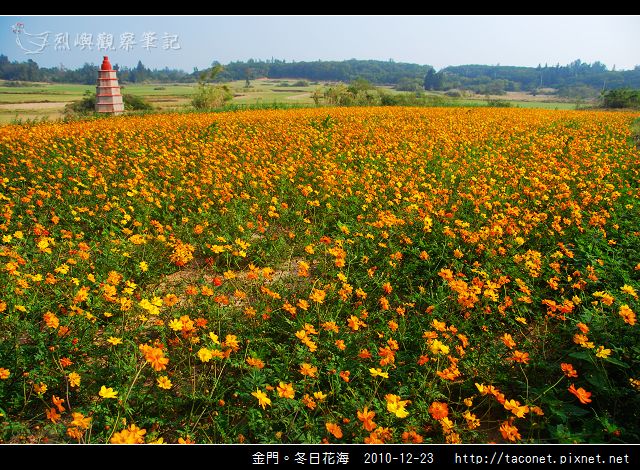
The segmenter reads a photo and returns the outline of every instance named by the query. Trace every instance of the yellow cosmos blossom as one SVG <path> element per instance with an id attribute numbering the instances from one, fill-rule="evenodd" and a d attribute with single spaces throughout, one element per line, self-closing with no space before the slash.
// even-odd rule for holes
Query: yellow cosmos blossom
<path id="1" fill-rule="evenodd" d="M 157 378 L 157 383 L 158 387 L 167 390 L 171 389 L 173 385 L 170 379 L 166 376 L 162 376 Z"/>
<path id="2" fill-rule="evenodd" d="M 252 395 L 258 399 L 258 402 L 260 406 L 265 410 L 267 405 L 271 405 L 271 401 L 265 393 L 259 389 L 255 390 L 257 391 L 251 393 L 251 396 Z"/>
<path id="3" fill-rule="evenodd" d="M 118 392 L 113 390 L 113 388 L 103 385 L 100 390 L 99 392 L 99 396 L 105 399 L 113 399 L 117 398 Z"/>
<path id="4" fill-rule="evenodd" d="M 404 407 L 411 402 L 408 400 L 401 400 L 400 396 L 392 394 L 385 395 L 385 399 L 387 403 L 387 410 L 395 415 L 399 418 L 406 418 L 409 414 Z"/>
<path id="5" fill-rule="evenodd" d="M 598 346 L 598 348 L 596 352 L 596 356 L 600 358 L 605 359 L 609 357 L 611 355 L 612 351 L 611 349 L 607 349 L 603 346 Z"/>
<path id="6" fill-rule="evenodd" d="M 370 368 L 369 370 L 370 374 L 374 377 L 381 377 L 387 379 L 389 378 L 389 374 L 387 372 L 383 372 L 380 368 Z"/>

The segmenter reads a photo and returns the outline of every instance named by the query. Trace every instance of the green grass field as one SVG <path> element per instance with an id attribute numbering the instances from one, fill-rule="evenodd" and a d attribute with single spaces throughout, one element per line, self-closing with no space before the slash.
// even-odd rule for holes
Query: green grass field
<path id="1" fill-rule="evenodd" d="M 18 121 L 47 119 L 52 120 L 63 117 L 64 107 L 69 102 L 81 99 L 85 92 L 96 90 L 94 85 L 38 83 L 20 87 L 10 86 L 0 83 L 0 125 Z M 240 80 L 227 83 L 234 96 L 231 104 L 246 106 L 272 104 L 313 105 L 312 93 L 317 89 L 329 85 L 325 83 L 309 82 L 308 86 L 297 86 L 298 79 L 260 79 L 250 81 L 250 87 L 246 87 L 245 80 Z M 157 109 L 163 111 L 172 111 L 186 109 L 190 104 L 190 98 L 194 91 L 195 84 L 125 84 L 122 88 L 123 93 L 142 97 L 148 101 Z M 575 109 L 576 105 L 572 102 L 562 102 L 550 97 L 548 101 L 536 100 L 520 94 L 515 97 L 511 96 L 499 97 L 509 101 L 515 106 L 526 108 L 561 109 Z M 483 106 L 487 104 L 484 97 L 471 98 L 467 97 L 454 100 L 458 106 Z M 392 87 L 382 87 L 392 93 L 398 93 Z"/>

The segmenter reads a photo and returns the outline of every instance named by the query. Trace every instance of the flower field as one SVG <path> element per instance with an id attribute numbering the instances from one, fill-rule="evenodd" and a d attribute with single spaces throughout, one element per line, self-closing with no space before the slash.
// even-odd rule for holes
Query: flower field
<path id="1" fill-rule="evenodd" d="M 640 299 L 640 152 L 631 139 L 630 125 L 639 114 L 508 109 L 327 108 L 233 113 L 154 115 L 0 129 L 0 442 L 158 443 L 335 443 L 640 442 Z"/>

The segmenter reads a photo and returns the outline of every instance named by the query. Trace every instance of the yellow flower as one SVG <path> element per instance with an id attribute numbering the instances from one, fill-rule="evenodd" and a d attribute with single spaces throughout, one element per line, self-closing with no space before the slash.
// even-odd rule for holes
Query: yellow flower
<path id="1" fill-rule="evenodd" d="M 281 381 L 277 387 L 277 390 L 279 397 L 284 398 L 289 398 L 293 399 L 295 394 L 295 391 L 291 382 L 287 384 Z"/>
<path id="2" fill-rule="evenodd" d="M 72 372 L 68 374 L 69 383 L 70 387 L 74 388 L 75 387 L 79 387 L 81 382 L 81 378 L 79 374 L 75 372 Z"/>
<path id="3" fill-rule="evenodd" d="M 33 385 L 34 391 L 38 394 L 45 394 L 48 388 L 46 384 L 42 382 Z"/>
<path id="4" fill-rule="evenodd" d="M 157 379 L 157 384 L 160 388 L 168 390 L 172 388 L 172 383 L 170 379 L 166 376 L 162 376 L 158 378 Z"/>
<path id="5" fill-rule="evenodd" d="M 149 268 L 148 264 L 144 261 L 143 261 L 139 263 L 139 267 L 142 272 L 147 272 Z"/>
<path id="6" fill-rule="evenodd" d="M 99 392 L 99 396 L 105 399 L 113 399 L 117 398 L 118 392 L 113 390 L 113 388 L 109 387 L 107 387 L 103 385 L 100 390 Z"/>
<path id="7" fill-rule="evenodd" d="M 636 291 L 632 286 L 628 285 L 625 284 L 620 290 L 625 293 L 629 295 L 630 295 L 636 299 L 638 299 L 638 295 Z"/>
<path id="8" fill-rule="evenodd" d="M 132 424 L 127 428 L 119 432 L 114 434 L 110 442 L 114 444 L 144 444 L 144 436 L 146 433 L 146 429 L 139 429 L 136 425 Z"/>
<path id="9" fill-rule="evenodd" d="M 214 344 L 220 344 L 218 334 L 217 336 L 214 332 L 210 332 L 209 335 L 210 338 Z"/>
<path id="10" fill-rule="evenodd" d="M 122 340 L 123 339 L 112 336 L 106 341 L 109 343 L 113 345 L 114 346 L 121 344 L 122 344 Z"/>
<path id="11" fill-rule="evenodd" d="M 324 290 L 314 289 L 313 289 L 311 294 L 309 295 L 309 299 L 319 304 L 323 304 L 326 296 L 326 292 Z"/>
<path id="12" fill-rule="evenodd" d="M 379 368 L 370 368 L 369 370 L 370 374 L 374 377 L 378 376 L 383 378 L 387 379 L 389 378 L 389 374 L 385 372 L 384 372 Z"/>
<path id="13" fill-rule="evenodd" d="M 605 349 L 604 346 L 599 346 L 597 351 L 596 354 L 597 357 L 605 359 L 609 357 L 611 354 L 612 353 L 611 349 Z"/>
<path id="14" fill-rule="evenodd" d="M 169 321 L 168 326 L 174 331 L 181 331 L 183 328 L 183 323 L 178 319 L 173 319 Z"/>
<path id="15" fill-rule="evenodd" d="M 198 352 L 199 357 L 202 362 L 206 362 L 210 361 L 213 357 L 213 355 L 212 351 L 206 348 L 201 348 Z"/>
<path id="16" fill-rule="evenodd" d="M 258 399 L 258 402 L 260 406 L 264 409 L 266 409 L 266 405 L 271 405 L 271 401 L 267 396 L 265 392 L 264 392 L 257 388 L 256 392 L 252 392 L 251 395 L 252 395 Z"/>
<path id="17" fill-rule="evenodd" d="M 445 355 L 449 354 L 450 350 L 450 348 L 446 345 L 445 345 L 440 341 L 436 339 L 431 343 L 430 348 L 433 354 L 439 354 L 441 353 Z"/>
<path id="18" fill-rule="evenodd" d="M 387 402 L 387 410 L 395 415 L 400 418 L 404 418 L 409 415 L 405 408 L 405 406 L 411 402 L 408 400 L 401 400 L 400 396 L 392 394 L 386 394 L 385 398 Z"/>
<path id="19" fill-rule="evenodd" d="M 72 414 L 73 419 L 71 423 L 72 426 L 76 426 L 82 429 L 88 429 L 92 419 L 91 417 L 85 417 L 82 413 L 74 412 Z"/>

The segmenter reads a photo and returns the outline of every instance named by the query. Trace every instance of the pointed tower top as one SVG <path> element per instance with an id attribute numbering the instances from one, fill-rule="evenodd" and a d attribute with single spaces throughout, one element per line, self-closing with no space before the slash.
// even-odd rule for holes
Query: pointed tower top
<path id="1" fill-rule="evenodd" d="M 101 66 L 101 70 L 104 70 L 109 71 L 113 70 L 111 64 L 110 64 L 108 56 L 103 56 L 103 61 Z"/>

